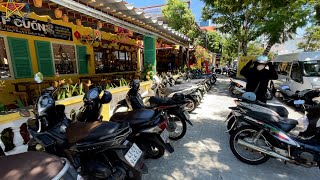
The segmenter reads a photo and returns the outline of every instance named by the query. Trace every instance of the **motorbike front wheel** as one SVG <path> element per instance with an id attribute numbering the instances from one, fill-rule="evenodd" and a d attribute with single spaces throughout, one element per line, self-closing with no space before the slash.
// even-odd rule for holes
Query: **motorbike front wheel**
<path id="1" fill-rule="evenodd" d="M 190 113 L 194 111 L 196 109 L 196 105 L 197 105 L 196 101 L 190 98 L 186 98 L 186 100 L 188 103 L 186 106 L 186 110 Z"/>
<path id="2" fill-rule="evenodd" d="M 178 140 L 182 138 L 185 134 L 187 129 L 187 125 L 185 120 L 183 120 L 183 118 L 177 114 L 168 114 L 169 116 L 169 123 L 167 129 L 169 133 L 169 139 L 172 140 Z"/>
<path id="3" fill-rule="evenodd" d="M 270 158 L 269 156 L 258 151 L 245 146 L 239 143 L 238 141 L 241 140 L 247 143 L 260 147 L 264 148 L 269 146 L 269 145 L 265 143 L 268 142 L 266 138 L 263 134 L 258 138 L 257 140 L 255 136 L 259 133 L 256 129 L 250 126 L 242 126 L 233 133 L 230 137 L 229 143 L 232 153 L 241 161 L 247 164 L 254 165 L 258 165 L 264 163 Z"/>

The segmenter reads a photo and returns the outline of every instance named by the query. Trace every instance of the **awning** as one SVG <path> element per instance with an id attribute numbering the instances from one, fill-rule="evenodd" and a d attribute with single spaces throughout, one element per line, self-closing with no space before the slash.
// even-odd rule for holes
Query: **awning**
<path id="1" fill-rule="evenodd" d="M 145 13 L 141 10 L 136 8 L 132 5 L 127 3 L 122 0 L 80 0 L 76 1 L 72 0 L 49 0 L 61 6 L 63 6 L 69 9 L 91 17 L 117 26 L 122 27 L 140 34 L 148 36 L 154 36 L 162 39 L 169 42 L 180 45 L 184 46 L 188 46 L 190 39 L 184 35 L 176 31 L 156 18 L 150 15 Z"/>

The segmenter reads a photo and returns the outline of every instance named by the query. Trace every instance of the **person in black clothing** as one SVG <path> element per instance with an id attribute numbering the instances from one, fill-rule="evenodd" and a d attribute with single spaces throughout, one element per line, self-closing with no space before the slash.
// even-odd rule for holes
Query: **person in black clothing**
<path id="1" fill-rule="evenodd" d="M 278 75 L 272 63 L 268 61 L 268 57 L 264 56 L 258 56 L 256 61 L 253 62 L 252 60 L 247 63 L 240 72 L 240 74 L 244 76 L 247 80 L 246 89 L 247 92 L 253 92 L 256 94 L 257 100 L 266 103 L 266 96 L 265 96 L 267 91 L 269 80 L 273 80 L 278 79 Z"/>

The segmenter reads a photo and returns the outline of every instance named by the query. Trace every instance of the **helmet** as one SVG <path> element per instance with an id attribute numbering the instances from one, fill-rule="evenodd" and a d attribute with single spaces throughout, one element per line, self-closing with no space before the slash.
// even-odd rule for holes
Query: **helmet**
<path id="1" fill-rule="evenodd" d="M 136 79 L 134 79 L 130 81 L 129 86 L 131 89 L 138 91 L 140 87 L 140 80 Z"/>
<path id="2" fill-rule="evenodd" d="M 101 103 L 104 104 L 110 103 L 112 99 L 112 94 L 108 91 L 104 91 L 104 93 L 101 99 Z"/>
<path id="3" fill-rule="evenodd" d="M 252 92 L 245 92 L 244 94 L 243 92 L 242 98 L 249 101 L 256 101 L 256 94 Z"/>
<path id="4" fill-rule="evenodd" d="M 266 64 L 269 60 L 267 56 L 264 56 L 262 55 L 257 57 L 257 62 L 261 64 Z"/>
<path id="5" fill-rule="evenodd" d="M 184 94 L 180 93 L 177 93 L 173 95 L 172 99 L 175 101 L 181 101 L 185 99 L 185 98 Z"/>

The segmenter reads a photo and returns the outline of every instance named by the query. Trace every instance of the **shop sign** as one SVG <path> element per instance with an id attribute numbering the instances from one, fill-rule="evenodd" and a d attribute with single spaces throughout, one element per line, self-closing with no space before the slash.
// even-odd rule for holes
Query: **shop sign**
<path id="1" fill-rule="evenodd" d="M 12 15 L 8 18 L 6 18 L 6 13 L 4 12 L 0 12 L 1 18 L 0 27 L 0 31 L 4 31 L 22 34 L 51 38 L 66 40 L 68 40 L 72 41 L 73 37 L 72 28 L 62 26 L 50 23 L 51 22 L 46 22 L 29 18 L 23 18 L 17 15 Z"/>

